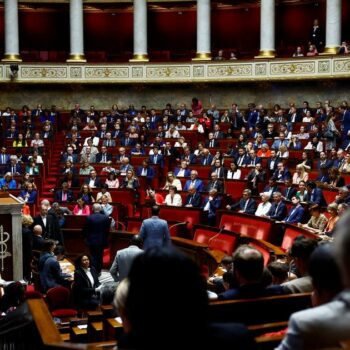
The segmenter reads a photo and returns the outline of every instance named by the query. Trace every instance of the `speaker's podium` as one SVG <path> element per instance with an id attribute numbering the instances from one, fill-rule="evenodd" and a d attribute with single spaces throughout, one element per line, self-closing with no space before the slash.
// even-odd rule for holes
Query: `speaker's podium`
<path id="1" fill-rule="evenodd" d="M 6 192 L 0 192 L 0 270 L 1 276 L 5 281 L 18 280 L 23 280 L 23 265 L 22 242 L 22 214 L 21 210 L 23 205 L 23 202 L 10 194 Z"/>

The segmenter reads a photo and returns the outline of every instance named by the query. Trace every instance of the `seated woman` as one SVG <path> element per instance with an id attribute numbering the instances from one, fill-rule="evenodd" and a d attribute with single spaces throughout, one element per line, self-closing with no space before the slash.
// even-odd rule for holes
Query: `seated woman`
<path id="1" fill-rule="evenodd" d="M 320 207 L 316 204 L 312 205 L 309 209 L 311 216 L 308 222 L 305 224 L 298 223 L 298 226 L 306 229 L 314 233 L 319 233 L 323 232 L 326 226 L 328 221 L 325 215 L 321 213 Z"/>
<path id="2" fill-rule="evenodd" d="M 98 279 L 98 275 L 94 267 L 90 265 L 91 258 L 86 254 L 82 254 L 76 259 L 75 263 L 74 282 L 72 289 L 73 297 L 78 308 L 92 310 L 96 309 L 100 303 L 99 290 L 100 283 Z"/>
<path id="3" fill-rule="evenodd" d="M 116 174 L 114 172 L 110 172 L 108 175 L 106 180 L 105 183 L 110 188 L 119 188 L 119 181 Z"/>
<path id="4" fill-rule="evenodd" d="M 108 191 L 109 187 L 106 183 L 101 185 L 101 191 L 97 193 L 96 198 L 96 202 L 101 202 L 101 200 L 102 196 L 106 196 L 107 198 L 108 203 L 111 203 L 113 201 L 110 192 Z"/>
<path id="5" fill-rule="evenodd" d="M 25 172 L 26 172 L 30 174 L 31 175 L 39 175 L 40 171 L 39 172 L 39 167 L 37 165 L 34 160 L 31 160 L 27 166 L 26 165 Z"/>
<path id="6" fill-rule="evenodd" d="M 147 195 L 145 199 L 148 201 L 153 202 L 155 202 L 151 204 L 154 204 L 159 205 L 164 204 L 164 197 L 161 195 L 156 193 L 155 190 L 150 188 L 151 189 L 147 189 L 146 192 Z"/>
<path id="7" fill-rule="evenodd" d="M 91 166 L 88 160 L 84 160 L 82 165 L 81 166 L 79 171 L 79 175 L 90 175 L 90 172 L 94 170 L 95 170 L 93 166 Z"/>
<path id="8" fill-rule="evenodd" d="M 257 153 L 257 157 L 262 158 L 270 158 L 271 156 L 271 152 L 267 143 L 263 143 Z"/>
<path id="9" fill-rule="evenodd" d="M 188 130 L 197 131 L 198 133 L 203 134 L 204 134 L 205 131 L 203 127 L 199 122 L 197 119 L 188 127 L 187 131 Z"/>
<path id="10" fill-rule="evenodd" d="M 302 145 L 297 135 L 292 135 L 291 140 L 288 146 L 289 150 L 300 150 L 302 149 Z"/>
<path id="11" fill-rule="evenodd" d="M 120 187 L 123 188 L 127 188 L 136 190 L 137 189 L 140 187 L 139 182 L 132 169 L 128 169 L 130 170 L 127 170 L 125 178 L 124 178 Z"/>
<path id="12" fill-rule="evenodd" d="M 277 151 L 277 156 L 282 159 L 286 159 L 289 158 L 289 152 L 286 146 L 285 145 L 281 145 L 279 148 L 278 153 Z"/>
<path id="13" fill-rule="evenodd" d="M 37 188 L 35 184 L 34 179 L 29 173 L 24 173 L 24 174 L 21 180 L 19 180 L 18 185 L 18 189 L 22 189 L 20 190 L 26 189 L 27 184 L 30 183 L 32 184 L 34 189 L 36 190 Z"/>
<path id="14" fill-rule="evenodd" d="M 229 170 L 227 172 L 227 179 L 238 180 L 242 179 L 241 178 L 241 170 L 238 168 L 236 163 L 231 161 Z"/>
<path id="15" fill-rule="evenodd" d="M 345 181 L 343 177 L 340 174 L 338 169 L 334 167 L 333 167 L 329 169 L 329 187 L 332 189 L 340 188 L 344 186 L 345 185 Z"/>
<path id="16" fill-rule="evenodd" d="M 175 186 L 170 186 L 169 189 L 169 194 L 166 195 L 165 202 L 166 205 L 171 206 L 181 207 L 182 205 L 182 200 L 181 195 L 177 193 L 177 190 Z"/>
<path id="17" fill-rule="evenodd" d="M 328 236 L 332 237 L 334 229 L 338 220 L 339 220 L 338 211 L 338 206 L 336 203 L 332 203 L 328 205 L 327 210 L 327 211 L 330 215 L 328 222 L 325 228 L 324 229 L 323 234 Z"/>
<path id="18" fill-rule="evenodd" d="M 37 164 L 42 164 L 44 163 L 43 160 L 42 156 L 39 154 L 38 150 L 34 150 L 32 156 L 31 154 L 28 158 L 28 161 L 32 161 L 32 160 Z"/>
<path id="19" fill-rule="evenodd" d="M 307 145 L 303 148 L 306 150 L 313 150 L 318 153 L 323 152 L 323 142 L 319 140 L 319 138 L 315 136 L 316 137 L 313 137 L 311 141 L 309 141 Z"/>
<path id="20" fill-rule="evenodd" d="M 77 201 L 77 203 L 74 208 L 73 210 L 73 214 L 75 215 L 82 216 L 86 216 L 90 215 L 90 208 L 84 200 L 83 198 L 79 198 Z"/>
<path id="21" fill-rule="evenodd" d="M 308 192 L 306 188 L 306 184 L 304 180 L 303 182 L 302 179 L 299 183 L 298 190 L 296 194 L 296 197 L 300 199 L 300 202 L 306 202 L 308 199 Z"/>
<path id="22" fill-rule="evenodd" d="M 303 153 L 302 151 L 302 162 L 299 164 L 303 165 L 306 171 L 310 171 L 312 169 L 313 163 L 312 159 L 309 158 L 309 153 L 304 151 Z"/>
<path id="23" fill-rule="evenodd" d="M 4 192 L 5 191 L 13 189 L 16 189 L 17 187 L 16 181 L 14 180 L 12 175 L 11 172 L 7 172 L 4 176 L 4 177 L 0 179 L 0 190 L 1 188 Z"/>
<path id="24" fill-rule="evenodd" d="M 296 167 L 296 172 L 293 174 L 292 183 L 298 185 L 300 182 L 301 181 L 307 182 L 308 180 L 309 175 L 308 174 L 305 170 L 305 168 L 302 164 L 298 164 Z"/>
<path id="25" fill-rule="evenodd" d="M 102 195 L 101 200 L 101 205 L 102 211 L 105 215 L 111 219 L 111 228 L 114 228 L 115 226 L 115 221 L 112 217 L 112 215 L 114 208 L 111 204 L 108 203 L 108 198 L 106 195 Z"/>
<path id="26" fill-rule="evenodd" d="M 315 45 L 310 45 L 309 48 L 309 50 L 306 55 L 306 56 L 310 57 L 319 55 L 318 54 L 318 53 L 317 49 Z"/>
<path id="27" fill-rule="evenodd" d="M 271 195 L 267 192 L 264 192 L 260 194 L 262 202 L 259 204 L 255 213 L 256 216 L 263 217 L 261 216 L 266 217 L 270 209 L 272 204 L 269 202 L 270 196 Z"/>
<path id="28" fill-rule="evenodd" d="M 92 191 L 89 185 L 85 184 L 84 183 L 81 187 L 80 191 L 78 195 L 78 198 L 82 198 L 86 204 L 91 204 L 95 202 L 95 198 L 93 196 Z"/>
<path id="29" fill-rule="evenodd" d="M 175 143 L 174 147 L 180 147 L 184 148 L 187 147 L 187 143 L 185 142 L 185 138 L 182 136 L 181 135 Z"/>
<path id="30" fill-rule="evenodd" d="M 345 161 L 344 162 L 339 169 L 340 172 L 344 174 L 349 174 L 350 172 L 350 156 L 348 153 L 345 157 Z"/>
<path id="31" fill-rule="evenodd" d="M 13 142 L 12 146 L 18 148 L 26 147 L 28 146 L 27 142 L 24 138 L 23 134 L 21 133 L 19 133 L 17 137 Z"/>
<path id="32" fill-rule="evenodd" d="M 168 189 L 172 186 L 176 187 L 178 191 L 181 191 L 182 189 L 182 185 L 180 180 L 176 178 L 173 172 L 168 172 L 166 179 L 166 182 L 164 188 L 163 186 L 163 190 L 170 190 Z"/>

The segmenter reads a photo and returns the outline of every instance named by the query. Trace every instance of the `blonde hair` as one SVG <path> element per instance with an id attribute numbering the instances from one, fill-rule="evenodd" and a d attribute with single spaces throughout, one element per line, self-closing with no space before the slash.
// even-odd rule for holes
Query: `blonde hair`
<path id="1" fill-rule="evenodd" d="M 31 215 L 22 215 L 22 225 L 25 226 L 30 226 L 32 225 L 34 221 Z"/>

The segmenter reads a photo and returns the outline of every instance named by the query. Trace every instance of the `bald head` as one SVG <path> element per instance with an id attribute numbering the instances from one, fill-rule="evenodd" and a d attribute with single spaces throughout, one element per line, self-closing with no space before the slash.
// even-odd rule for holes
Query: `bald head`
<path id="1" fill-rule="evenodd" d="M 35 225 L 33 229 L 33 234 L 37 236 L 43 235 L 42 234 L 42 227 L 39 225 Z"/>

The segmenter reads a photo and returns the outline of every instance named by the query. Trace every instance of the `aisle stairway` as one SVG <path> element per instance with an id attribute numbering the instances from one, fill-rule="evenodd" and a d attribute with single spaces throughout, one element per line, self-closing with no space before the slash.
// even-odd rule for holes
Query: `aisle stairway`
<path id="1" fill-rule="evenodd" d="M 59 163 L 64 146 L 65 140 L 65 136 L 63 132 L 58 132 L 55 136 L 54 146 L 52 144 L 52 150 L 50 158 L 48 160 L 48 170 L 47 175 L 45 181 L 42 185 L 42 190 L 39 196 L 39 204 L 42 199 L 48 199 L 52 203 L 54 196 L 54 192 L 51 191 L 56 187 L 57 180 L 57 176 L 60 171 L 60 167 Z"/>

